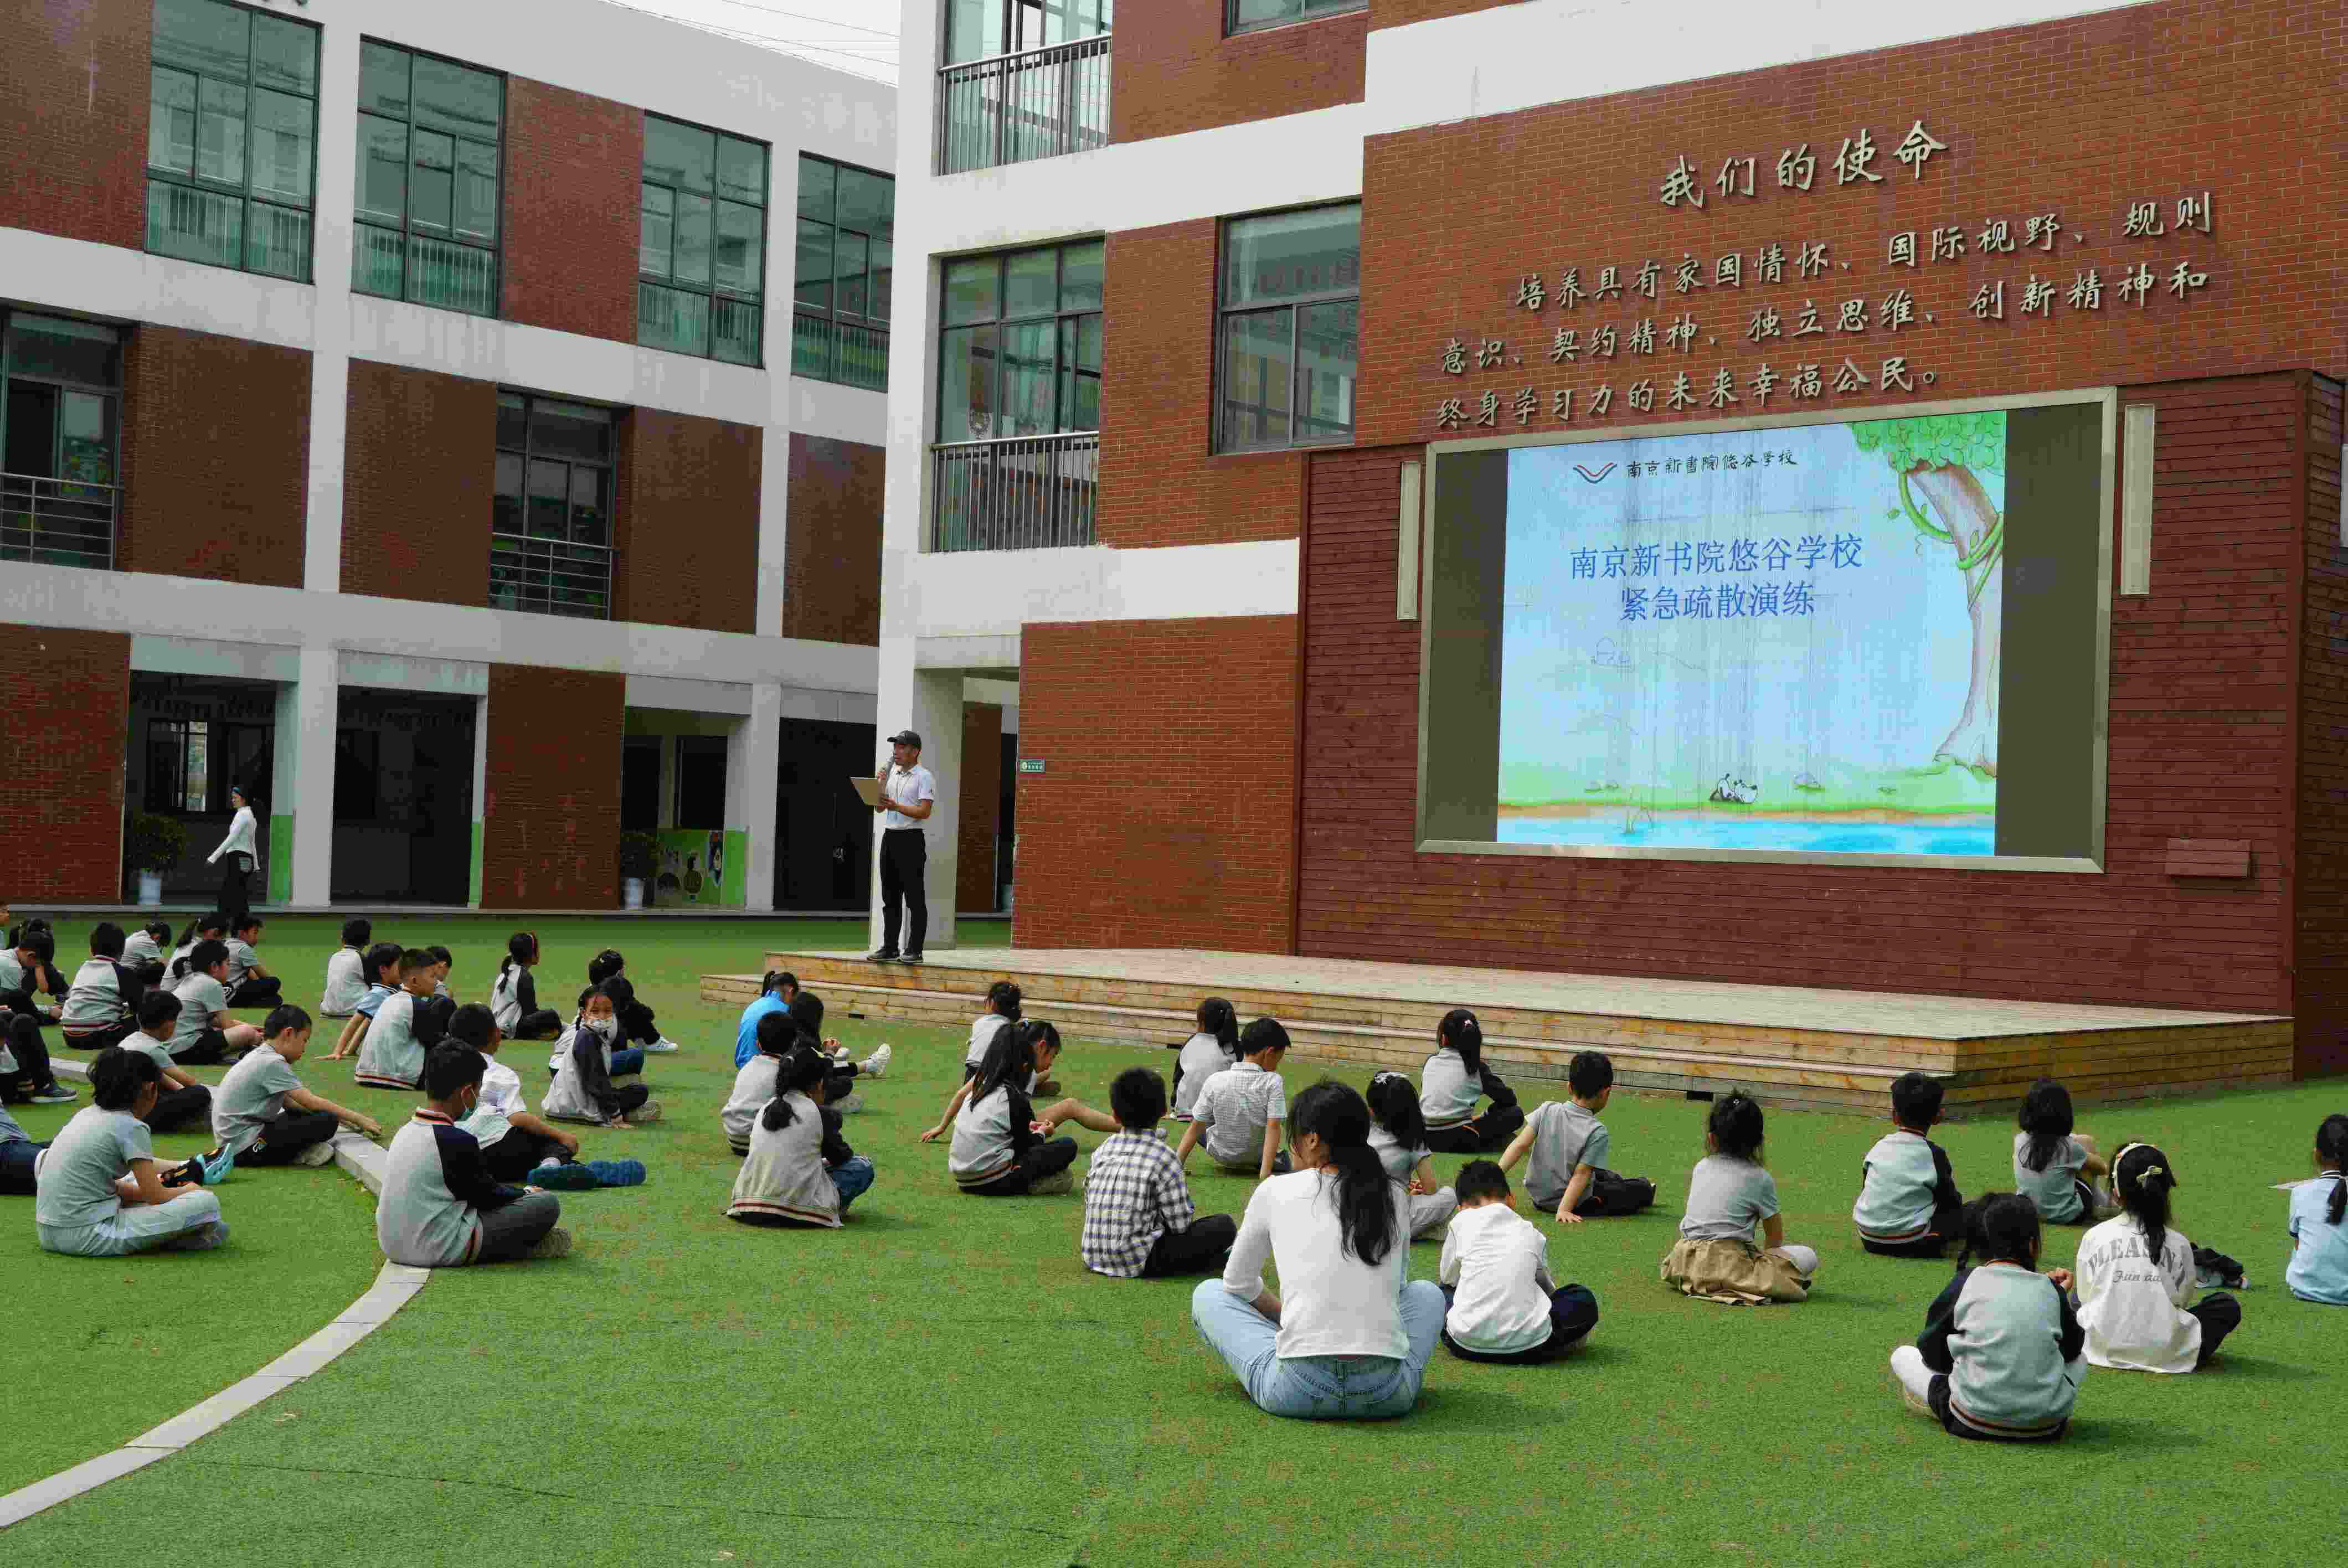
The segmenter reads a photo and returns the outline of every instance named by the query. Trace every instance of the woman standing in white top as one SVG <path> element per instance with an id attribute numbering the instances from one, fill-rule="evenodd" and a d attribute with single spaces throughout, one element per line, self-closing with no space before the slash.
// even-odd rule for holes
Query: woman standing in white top
<path id="1" fill-rule="evenodd" d="M 1261 1182 L 1251 1199 L 1222 1278 L 1204 1280 L 1192 1295 L 1193 1323 L 1266 1414 L 1303 1419 L 1383 1419 L 1401 1416 L 1412 1409 L 1441 1329 L 1446 1307 L 1438 1286 L 1407 1280 L 1407 1210 L 1400 1184 L 1392 1181 L 1368 1142 L 1371 1122 L 1365 1102 L 1353 1089 L 1326 1079 L 1304 1090 L 1290 1107 L 1289 1135 L 1298 1171 Z M 1282 1295 L 1265 1289 L 1262 1270 L 1268 1260 L 1278 1268 Z"/>
<path id="2" fill-rule="evenodd" d="M 256 854 L 256 821 L 246 790 L 232 786 L 229 794 L 235 812 L 228 834 L 208 858 L 208 864 L 225 862 L 219 906 L 221 912 L 233 916 L 245 913 L 249 909 L 248 877 L 253 866 Z"/>

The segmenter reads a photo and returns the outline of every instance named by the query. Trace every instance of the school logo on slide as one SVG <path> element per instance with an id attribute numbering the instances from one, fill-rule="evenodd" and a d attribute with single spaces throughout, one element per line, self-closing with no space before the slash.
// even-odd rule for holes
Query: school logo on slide
<path id="1" fill-rule="evenodd" d="M 1611 460 L 1595 472 L 1581 465 L 1574 465 L 1574 470 L 1586 481 L 1592 484 L 1598 483 L 1613 471 L 1618 465 Z"/>

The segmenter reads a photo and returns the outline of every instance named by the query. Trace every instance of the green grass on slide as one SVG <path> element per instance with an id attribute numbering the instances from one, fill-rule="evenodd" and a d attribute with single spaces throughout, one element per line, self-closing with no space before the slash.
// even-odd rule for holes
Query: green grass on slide
<path id="1" fill-rule="evenodd" d="M 8 1561 L 98 1564 L 155 1556 L 282 1563 L 1082 1564 L 1702 1560 L 1919 1565 L 2003 1563 L 2024 1552 L 2091 1565 L 2299 1561 L 2334 1535 L 2343 1507 L 2334 1418 L 2348 1383 L 2348 1314 L 2293 1302 L 2281 1288 L 2283 1194 L 2340 1084 L 2083 1112 L 2085 1131 L 2161 1142 L 2181 1173 L 2180 1227 L 2247 1262 L 2246 1322 L 2216 1368 L 2188 1378 L 2091 1372 L 2069 1440 L 2027 1450 L 1958 1442 L 1903 1410 L 1884 1378 L 1889 1350 L 1914 1335 L 1946 1267 L 1867 1257 L 1852 1241 L 1847 1214 L 1876 1122 L 1816 1115 L 1773 1115 L 1769 1150 L 1791 1237 L 1823 1252 L 1818 1293 L 1799 1308 L 1732 1309 L 1681 1299 L 1655 1280 L 1700 1141 L 1700 1107 L 1665 1099 L 1619 1098 L 1608 1112 L 1618 1168 L 1654 1177 L 1664 1195 L 1649 1215 L 1550 1231 L 1556 1271 L 1597 1291 L 1603 1318 L 1584 1353 L 1547 1368 L 1468 1367 L 1438 1351 L 1417 1412 L 1395 1424 L 1314 1426 L 1262 1418 L 1194 1337 L 1185 1282 L 1117 1282 L 1086 1275 L 1074 1254 L 1080 1197 L 982 1204 L 951 1190 L 941 1149 L 914 1143 L 959 1077 L 960 1032 L 834 1023 L 859 1050 L 890 1038 L 898 1061 L 847 1130 L 880 1177 L 840 1233 L 750 1232 L 721 1217 L 734 1167 L 715 1122 L 731 1071 L 732 1010 L 693 1000 L 699 972 L 751 968 L 760 944 L 852 946 L 862 931 L 682 921 L 540 923 L 549 999 L 609 940 L 685 1052 L 650 1066 L 669 1119 L 638 1132 L 590 1136 L 588 1153 L 641 1154 L 653 1169 L 644 1188 L 564 1197 L 580 1248 L 562 1264 L 442 1272 L 396 1319 L 330 1367 L 193 1447 L 10 1531 Z M 91 1451 L 189 1405 L 316 1327 L 290 1300 L 347 1258 L 319 1309 L 355 1296 L 372 1262 L 363 1204 L 339 1177 L 303 1171 L 240 1176 L 221 1193 L 238 1238 L 217 1255 L 36 1270 L 28 1244 L 7 1254 L 7 1278 L 39 1282 L 9 1409 L 32 1409 L 46 1452 L 66 1409 L 113 1408 Z M 106 1320 L 138 1325 L 156 1348 L 130 1378 L 113 1359 L 57 1351 L 85 1333 L 96 1270 L 119 1280 Z M 2008 1184 L 2010 1126 L 1954 1122 L 1941 1134 L 1968 1192 Z M 286 919 L 263 949 L 314 995 L 332 929 Z M 1076 1044 L 1059 1076 L 1088 1099 L 1132 1061 L 1168 1070 L 1171 1054 Z M 478 994 L 502 929 L 448 918 L 431 929 L 458 952 L 458 992 Z M 1239 1211 L 1249 1183 L 1198 1174 L 1201 1209 Z M 209 1368 L 185 1389 L 160 1386 L 152 1363 L 172 1356 Z M 315 1256 L 263 1245 L 280 1209 Z M 2054 1230 L 2044 1263 L 2069 1263 L 2077 1232 Z M 311 1065 L 313 1086 L 339 1094 L 343 1069 Z M 1432 1277 L 1437 1246 L 1414 1249 L 1413 1275 Z"/>

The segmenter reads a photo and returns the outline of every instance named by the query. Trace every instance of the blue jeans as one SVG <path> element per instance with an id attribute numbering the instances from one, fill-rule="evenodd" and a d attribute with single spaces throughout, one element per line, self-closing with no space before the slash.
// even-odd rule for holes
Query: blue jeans
<path id="1" fill-rule="evenodd" d="M 1276 1348 L 1278 1326 L 1226 1288 L 1219 1276 L 1199 1284 L 1192 1296 L 1192 1319 L 1203 1340 L 1235 1374 L 1253 1402 L 1270 1415 L 1311 1419 L 1374 1419 L 1401 1417 L 1413 1408 L 1442 1328 L 1446 1307 L 1440 1287 L 1424 1280 L 1405 1285 L 1399 1311 L 1410 1350 L 1406 1359 L 1365 1356 L 1279 1357 Z"/>
<path id="2" fill-rule="evenodd" d="M 613 1077 L 643 1073 L 645 1059 L 644 1050 L 635 1047 L 625 1047 L 612 1050 L 608 1074 Z"/>
<path id="3" fill-rule="evenodd" d="M 876 1179 L 876 1170 L 870 1158 L 860 1155 L 855 1155 L 835 1166 L 829 1167 L 829 1173 L 838 1193 L 839 1208 L 844 1215 L 851 1203 L 872 1186 Z"/>

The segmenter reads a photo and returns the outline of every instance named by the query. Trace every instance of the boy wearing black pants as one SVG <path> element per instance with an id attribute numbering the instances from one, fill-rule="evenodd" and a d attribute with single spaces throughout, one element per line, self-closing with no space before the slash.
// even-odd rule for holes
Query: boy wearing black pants
<path id="1" fill-rule="evenodd" d="M 1895 1131 L 1874 1144 L 1866 1157 L 1862 1188 L 1851 1214 L 1864 1250 L 1882 1256 L 1941 1258 L 1948 1243 L 1960 1235 L 1962 1200 L 1947 1154 L 1927 1137 L 1928 1129 L 1941 1120 L 1944 1089 L 1937 1080 L 1917 1071 L 1896 1079 L 1890 1090 Z"/>
<path id="2" fill-rule="evenodd" d="M 1161 1277 L 1220 1270 L 1237 1234 L 1237 1224 L 1229 1214 L 1198 1217 L 1181 1167 L 1157 1128 L 1167 1112 L 1167 1090 L 1159 1073 L 1138 1067 L 1123 1071 L 1110 1086 L 1110 1107 L 1121 1130 L 1095 1149 L 1085 1180 L 1086 1212 L 1080 1236 L 1080 1255 L 1087 1269 L 1114 1277 Z"/>

